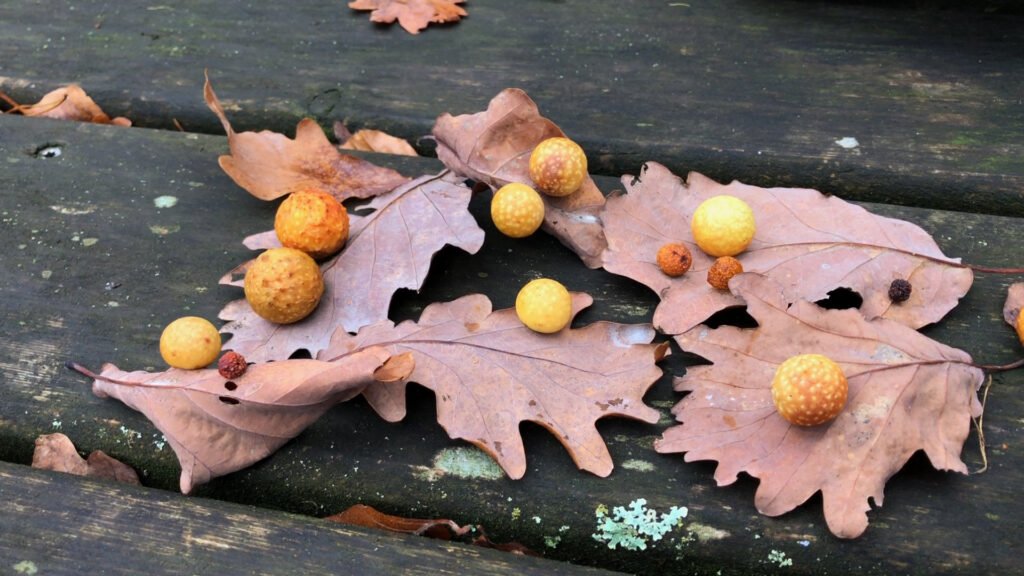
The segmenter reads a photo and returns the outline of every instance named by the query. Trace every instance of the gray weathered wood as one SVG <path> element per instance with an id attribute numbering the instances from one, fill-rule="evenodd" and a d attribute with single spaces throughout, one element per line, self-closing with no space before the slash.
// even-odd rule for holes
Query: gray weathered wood
<path id="1" fill-rule="evenodd" d="M 1024 215 L 1024 114 L 1020 99 L 1024 91 L 1024 18 L 1017 3 L 921 2 L 884 3 L 718 0 L 679 2 L 588 0 L 585 4 L 531 0 L 471 0 L 465 21 L 412 36 L 395 26 L 381 27 L 339 1 L 249 2 L 195 1 L 184 3 L 28 0 L 0 4 L 0 89 L 27 103 L 60 84 L 79 81 L 109 112 L 130 117 L 140 125 L 171 128 L 175 119 L 189 131 L 223 132 L 201 100 L 202 71 L 208 69 L 238 128 L 290 132 L 299 118 L 310 114 L 326 125 L 344 118 L 354 127 L 379 127 L 412 139 L 426 135 L 438 114 L 476 112 L 504 87 L 521 86 L 535 98 L 544 112 L 584 145 L 597 172 L 613 175 L 635 171 L 643 161 L 658 160 L 680 173 L 695 169 L 720 180 L 738 179 L 755 184 L 810 186 L 853 199 L 999 214 Z M 860 145 L 847 150 L 835 142 L 853 137 Z"/>
<path id="2" fill-rule="evenodd" d="M 577 471 L 559 443 L 538 427 L 524 426 L 530 470 L 521 482 L 490 476 L 495 468 L 472 458 L 478 453 L 448 439 L 436 422 L 432 394 L 412 386 L 409 417 L 400 424 L 385 424 L 360 400 L 341 405 L 268 460 L 200 488 L 199 495 L 323 517 L 358 502 L 407 516 L 450 517 L 462 523 L 482 523 L 495 541 L 517 540 L 554 558 L 629 572 L 716 574 L 770 573 L 779 568 L 768 559 L 774 549 L 793 559 L 792 574 L 1009 573 L 1017 566 L 1022 510 L 1016 487 L 1024 483 L 1024 455 L 1016 449 L 1024 403 L 1019 391 L 1024 373 L 996 374 L 986 418 L 991 470 L 971 477 L 936 472 L 919 456 L 887 484 L 885 506 L 870 513 L 871 526 L 862 538 L 848 543 L 831 537 L 824 525 L 819 497 L 778 520 L 759 516 L 753 506 L 754 483 L 747 478 L 728 488 L 715 488 L 711 465 L 653 453 L 651 442 L 671 421 L 668 409 L 677 398 L 666 375 L 646 398 L 665 414 L 657 427 L 619 420 L 599 423 L 618 468 L 607 480 Z M 35 436 L 59 430 L 69 435 L 83 451 L 101 449 L 136 466 L 147 486 L 176 490 L 179 470 L 172 453 L 146 418 L 116 402 L 93 397 L 86 379 L 63 368 L 64 361 L 75 360 L 95 368 L 108 360 L 130 369 L 161 368 L 157 342 L 164 323 L 186 313 L 212 318 L 238 291 L 215 284 L 222 273 L 249 256 L 240 239 L 271 227 L 274 205 L 251 198 L 220 171 L 215 159 L 227 149 L 223 137 L 0 117 L 0 214 L 0 271 L 0 460 L 28 463 Z M 517 285 L 537 275 L 549 275 L 594 295 L 595 303 L 580 321 L 649 322 L 657 299 L 630 280 L 584 268 L 577 258 L 544 234 L 516 242 L 493 232 L 483 195 L 473 200 L 473 212 L 488 233 L 484 248 L 474 257 L 448 248 L 440 254 L 421 294 L 401 293 L 392 306 L 392 319 L 415 318 L 424 305 L 479 291 L 491 296 L 497 308 L 512 306 Z M 869 204 L 873 211 L 910 220 L 931 231 L 947 253 L 992 266 L 1019 264 L 1024 232 L 1020 219 Z M 931 337 L 971 352 L 979 362 L 1000 363 L 1019 357 L 1021 348 L 1010 328 L 1001 321 L 1001 306 L 1011 277 L 979 273 L 972 291 L 943 322 L 926 330 Z M 643 552 L 612 550 L 594 539 L 597 506 L 625 506 L 641 497 L 660 512 L 673 505 L 690 507 L 685 526 Z M 436 160 L 375 157 L 411 175 L 439 170 Z M 663 365 L 668 374 L 680 374 L 691 360 L 677 350 Z M 981 466 L 973 435 L 965 447 L 965 460 L 973 469 Z M 174 208 L 156 209 L 154 199 L 165 194 L 179 198 Z M 57 144 L 62 155 L 44 160 L 36 151 Z M 468 456 L 464 476 L 446 457 Z M 598 183 L 607 193 L 618 183 L 603 178 Z"/>
<path id="3" fill-rule="evenodd" d="M 242 574 L 281 575 L 304 574 L 380 574 L 387 575 L 442 574 L 519 575 L 523 574 L 610 575 L 607 571 L 434 540 L 340 525 L 301 516 L 201 498 L 189 498 L 163 491 L 91 480 L 0 462 L 0 572 L 7 574 L 98 574 L 119 575 Z"/>

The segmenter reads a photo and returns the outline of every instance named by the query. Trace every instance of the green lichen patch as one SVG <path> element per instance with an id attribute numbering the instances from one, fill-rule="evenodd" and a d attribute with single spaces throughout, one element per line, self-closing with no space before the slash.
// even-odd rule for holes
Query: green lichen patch
<path id="1" fill-rule="evenodd" d="M 442 449 L 433 459 L 433 468 L 418 467 L 414 473 L 415 477 L 423 481 L 433 482 L 444 476 L 450 475 L 458 478 L 484 480 L 497 480 L 504 477 L 504 472 L 493 459 L 479 449 L 470 447 Z"/>
<path id="2" fill-rule="evenodd" d="M 696 523 L 689 523 L 687 526 L 687 532 L 702 543 L 715 540 L 720 540 L 732 536 L 728 531 L 712 527 L 704 524 Z"/>
<path id="3" fill-rule="evenodd" d="M 656 510 L 647 508 L 647 500 L 642 498 L 632 501 L 627 507 L 615 506 L 609 516 L 607 507 L 599 505 L 595 511 L 598 526 L 592 536 L 596 540 L 607 544 L 610 549 L 622 548 L 633 551 L 646 550 L 650 543 L 659 541 L 674 528 L 682 526 L 682 519 L 687 516 L 688 511 L 686 507 L 671 507 L 668 512 L 659 514 Z"/>
<path id="4" fill-rule="evenodd" d="M 656 469 L 655 465 L 649 461 L 637 459 L 631 459 L 623 462 L 621 466 L 625 469 L 643 472 L 651 472 Z"/>

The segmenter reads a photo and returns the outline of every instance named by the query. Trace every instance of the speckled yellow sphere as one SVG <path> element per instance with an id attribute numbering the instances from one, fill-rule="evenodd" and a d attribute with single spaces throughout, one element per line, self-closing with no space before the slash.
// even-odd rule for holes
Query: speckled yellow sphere
<path id="1" fill-rule="evenodd" d="M 538 190 L 548 195 L 559 197 L 573 194 L 581 187 L 587 175 L 587 160 L 583 149 L 569 138 L 555 137 L 544 140 L 534 148 L 529 160 L 529 174 Z"/>
<path id="2" fill-rule="evenodd" d="M 290 194 L 280 205 L 276 213 L 274 227 L 278 238 L 284 246 L 301 250 L 316 259 L 322 259 L 332 255 L 341 249 L 349 235 L 349 218 L 347 212 L 337 199 L 328 193 L 320 190 L 307 190 Z"/>
<path id="3" fill-rule="evenodd" d="M 491 218 L 498 230 L 507 236 L 514 238 L 522 238 L 533 234 L 543 222 L 545 211 L 543 199 L 533 188 L 521 183 L 510 183 L 500 188 L 495 194 L 491 202 Z"/>
<path id="4" fill-rule="evenodd" d="M 754 214 L 749 205 L 741 199 L 727 195 L 719 195 L 708 199 L 699 205 L 692 218 L 691 230 L 696 243 L 706 254 L 716 257 L 737 255 L 744 251 L 753 239 L 756 229 Z"/>
<path id="5" fill-rule="evenodd" d="M 544 333 L 552 333 L 560 331 L 569 324 L 572 314 L 572 301 L 570 293 L 563 285 L 554 280 L 543 278 L 534 280 L 526 284 L 520 291 L 517 296 L 515 307 L 517 315 L 524 325 L 537 332 Z"/>
<path id="6" fill-rule="evenodd" d="M 324 290 L 324 285 L 320 269 L 312 257 L 302 251 L 286 247 L 269 249 L 261 254 L 253 263 L 245 275 L 244 288 L 246 298 L 257 315 L 271 322 L 285 324 L 296 322 L 306 317 L 317 307 Z"/>
<path id="7" fill-rule="evenodd" d="M 839 415 L 846 403 L 848 391 L 848 384 L 840 366 L 826 356 L 815 354 L 803 354 L 788 358 L 778 367 L 773 380 L 771 389 L 773 401 L 780 415 L 790 423 L 802 426 L 815 426 L 831 421 Z"/>
<path id="8" fill-rule="evenodd" d="M 216 327 L 206 319 L 193 316 L 188 316 L 176 319 L 165 327 L 161 335 L 159 345 L 161 355 L 165 362 L 172 367 L 191 370 L 206 367 L 216 360 L 221 348 L 221 336 Z"/>

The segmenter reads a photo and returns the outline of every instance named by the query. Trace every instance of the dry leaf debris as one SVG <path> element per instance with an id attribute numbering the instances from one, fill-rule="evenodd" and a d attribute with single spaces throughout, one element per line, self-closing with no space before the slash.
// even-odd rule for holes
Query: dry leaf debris
<path id="1" fill-rule="evenodd" d="M 880 507 L 885 483 L 917 451 L 922 449 L 937 469 L 967 473 L 959 454 L 971 428 L 971 420 L 983 411 L 976 395 L 985 375 L 965 352 L 940 344 L 899 323 L 883 319 L 867 320 L 856 310 L 826 310 L 803 300 L 788 306 L 780 284 L 757 274 L 744 274 L 733 279 L 729 285 L 759 325 L 756 329 L 698 326 L 675 338 L 683 349 L 708 359 L 713 364 L 689 368 L 685 376 L 676 380 L 676 390 L 689 393 L 672 410 L 682 424 L 668 429 L 655 446 L 662 453 L 686 452 L 686 461 L 717 460 L 715 478 L 720 486 L 733 483 L 741 471 L 761 480 L 754 499 L 759 512 L 771 516 L 785 514 L 821 490 L 828 529 L 841 538 L 857 538 L 868 526 L 869 497 Z M 822 426 L 802 427 L 789 424 L 776 412 L 771 395 L 771 383 L 776 367 L 792 355 L 811 352 L 825 354 L 841 365 L 849 383 L 848 404 L 836 420 Z"/>
<path id="2" fill-rule="evenodd" d="M 468 15 L 466 10 L 460 6 L 466 0 L 353 0 L 347 5 L 354 10 L 372 11 L 370 15 L 371 21 L 384 24 L 389 24 L 398 21 L 401 27 L 411 34 L 417 34 L 431 23 L 442 23 L 455 22 Z"/>
<path id="3" fill-rule="evenodd" d="M 691 329 L 721 309 L 743 304 L 737 296 L 710 286 L 703 280 L 714 259 L 697 248 L 688 225 L 694 211 L 703 200 L 723 193 L 739 197 L 752 207 L 757 219 L 757 231 L 748 249 L 737 256 L 745 271 L 767 275 L 783 285 L 786 302 L 824 300 L 832 290 L 845 287 L 859 293 L 864 301 L 859 311 L 868 318 L 885 317 L 915 328 L 936 322 L 957 304 L 973 283 L 973 272 L 956 259 L 945 256 L 929 234 L 909 222 L 874 215 L 863 208 L 809 189 L 761 188 L 734 182 L 725 186 L 692 172 L 685 183 L 660 164 L 649 162 L 639 177 L 625 176 L 622 181 L 628 193 L 611 196 L 601 216 L 608 245 L 603 258 L 605 270 L 637 280 L 655 291 L 661 299 L 653 320 L 656 327 L 667 334 L 678 334 Z M 685 243 L 694 255 L 691 271 L 678 278 L 670 278 L 660 271 L 655 258 L 660 247 L 669 242 Z M 888 287 L 895 277 L 908 279 L 914 286 L 913 294 L 904 302 L 894 306 L 888 296 Z"/>
<path id="4" fill-rule="evenodd" d="M 58 433 L 39 436 L 36 440 L 31 466 L 36 468 L 110 480 L 137 485 L 141 484 L 137 474 L 133 468 L 99 450 L 93 451 L 84 460 L 78 453 L 73 443 L 66 435 Z"/>
<path id="5" fill-rule="evenodd" d="M 84 90 L 77 84 L 70 85 L 53 90 L 42 97 L 39 102 L 33 105 L 16 105 L 7 113 L 20 113 L 25 116 L 77 121 L 124 126 L 131 126 L 131 121 L 123 117 L 112 118 L 106 114 Z"/>

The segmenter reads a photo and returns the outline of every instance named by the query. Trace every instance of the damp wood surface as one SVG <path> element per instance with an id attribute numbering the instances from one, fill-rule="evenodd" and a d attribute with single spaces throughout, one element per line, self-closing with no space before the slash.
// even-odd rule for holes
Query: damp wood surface
<path id="1" fill-rule="evenodd" d="M 610 576 L 612 572 L 423 538 L 345 526 L 313 518 L 201 498 L 190 498 L 155 489 L 117 485 L 0 462 L 0 569 L 0 573 L 53 575 L 90 573 L 114 575 L 243 574 L 386 574 L 393 575 L 436 574 Z"/>
<path id="2" fill-rule="evenodd" d="M 657 160 L 679 173 L 696 170 L 720 180 L 738 179 L 751 184 L 812 187 L 850 199 L 1024 217 L 1024 74 L 1024 5 L 1018 1 L 807 2 L 800 0 L 694 0 L 690 1 L 590 0 L 584 4 L 533 0 L 471 0 L 468 17 L 455 25 L 431 26 L 415 37 L 394 26 L 373 25 L 367 13 L 350 10 L 343 1 L 302 0 L 284 3 L 194 1 L 183 3 L 30 0 L 0 4 L 0 90 L 28 103 L 68 81 L 81 83 L 109 114 L 127 116 L 141 126 L 173 128 L 175 120 L 190 132 L 222 133 L 200 98 L 204 69 L 208 69 L 237 129 L 291 131 L 299 118 L 311 115 L 327 128 L 334 121 L 387 130 L 430 149 L 426 136 L 438 114 L 476 112 L 506 86 L 525 88 L 546 114 L 583 145 L 596 172 L 612 176 L 637 170 L 643 161 Z"/>
<path id="3" fill-rule="evenodd" d="M 742 574 L 962 574 L 1014 572 L 1021 540 L 1019 524 L 1024 512 L 1016 487 L 1024 483 L 1022 371 L 994 375 L 985 422 L 990 470 L 975 476 L 936 472 L 920 453 L 886 485 L 884 506 L 871 511 L 868 532 L 854 542 L 832 538 L 823 521 L 820 496 L 779 519 L 760 516 L 752 505 L 756 482 L 746 477 L 726 489 L 714 486 L 712 463 L 684 463 L 682 456 L 655 454 L 652 441 L 674 421 L 668 411 L 677 399 L 670 380 L 695 361 L 673 345 L 673 354 L 660 365 L 667 372 L 644 399 L 664 415 L 657 426 L 618 420 L 598 421 L 617 468 L 605 479 L 577 470 L 558 442 L 538 426 L 523 425 L 529 470 L 521 481 L 509 480 L 474 447 L 449 439 L 437 423 L 433 394 L 410 385 L 409 416 L 399 424 L 384 423 L 362 399 L 338 406 L 274 455 L 246 470 L 220 478 L 199 488 L 196 496 L 322 518 L 360 502 L 402 516 L 450 518 L 462 524 L 481 524 L 495 542 L 517 541 L 556 560 L 632 573 Z M 227 148 L 225 137 L 158 130 L 114 127 L 0 116 L 0 242 L 0 327 L 0 461 L 28 464 L 37 435 L 63 431 L 83 453 L 99 449 L 136 467 L 146 487 L 177 491 L 179 467 L 170 447 L 146 418 L 117 402 L 94 397 L 89 380 L 63 367 L 70 359 L 95 369 L 111 361 L 126 369 L 163 369 L 157 343 L 164 324 L 184 314 L 211 318 L 241 291 L 216 284 L 222 274 L 250 256 L 241 239 L 271 227 L 276 203 L 258 201 L 236 186 L 216 164 Z M 488 238 L 476 256 L 447 247 L 437 256 L 421 293 L 398 292 L 389 315 L 395 321 L 417 318 L 425 305 L 479 292 L 490 296 L 496 309 L 512 307 L 518 285 L 535 277 L 548 275 L 596 300 L 576 321 L 650 322 L 657 300 L 644 286 L 603 271 L 586 269 L 576 256 L 543 233 L 519 241 L 500 236 L 489 221 L 487 194 L 477 194 L 470 207 Z M 865 203 L 874 212 L 915 222 L 933 235 L 946 254 L 987 266 L 1019 266 L 1024 227 L 1018 218 Z M 1006 363 L 1020 357 L 1020 343 L 1001 317 L 1007 287 L 1019 277 L 978 273 L 971 291 L 942 322 L 923 330 L 930 338 L 966 350 L 980 363 Z M 612 550 L 601 540 L 596 511 L 642 500 L 659 514 L 676 505 L 690 509 L 683 526 L 642 551 Z M 88 498 L 95 491 L 68 481 L 67 492 L 42 488 L 39 525 L 90 513 L 86 505 L 64 509 L 65 499 Z M 412 176 L 440 171 L 437 160 L 372 155 L 371 160 Z M 973 471 L 982 465 L 974 433 L 964 445 L 963 459 Z M 6 465 L 1 473 L 33 486 L 29 473 Z M 616 178 L 597 179 L 605 194 L 621 187 Z M 141 561 L 125 548 L 124 562 Z"/>

